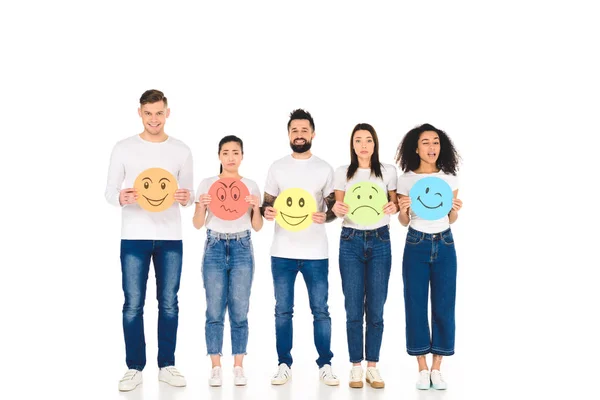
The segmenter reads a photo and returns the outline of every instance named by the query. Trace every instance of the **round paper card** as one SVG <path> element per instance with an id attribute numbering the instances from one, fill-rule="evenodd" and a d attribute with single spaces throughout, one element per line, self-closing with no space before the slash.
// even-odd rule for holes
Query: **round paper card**
<path id="1" fill-rule="evenodd" d="M 208 193 L 212 197 L 209 206 L 210 211 L 217 217 L 224 220 L 235 220 L 241 217 L 247 212 L 249 205 L 244 199 L 249 195 L 249 190 L 245 184 L 239 179 L 229 178 L 223 178 L 214 182 L 211 186 Z"/>
<path id="2" fill-rule="evenodd" d="M 137 202 L 144 210 L 152 212 L 159 212 L 168 209 L 174 203 L 174 194 L 178 187 L 177 179 L 169 172 L 161 168 L 150 168 L 139 174 L 134 183 L 134 188 L 137 190 L 138 198 Z"/>
<path id="3" fill-rule="evenodd" d="M 450 211 L 452 207 L 453 193 L 451 188 L 445 180 L 435 177 L 427 177 L 419 180 L 414 184 L 409 193 L 411 200 L 411 208 L 415 213 L 419 217 L 426 220 L 437 220 L 447 215 Z"/>
<path id="4" fill-rule="evenodd" d="M 285 190 L 279 194 L 274 203 L 274 208 L 277 210 L 276 221 L 281 227 L 289 231 L 300 231 L 306 228 L 312 224 L 312 214 L 317 211 L 316 201 L 312 195 L 304 189 L 296 188 L 291 188 Z"/>
<path id="5" fill-rule="evenodd" d="M 388 202 L 387 193 L 378 185 L 372 182 L 366 181 L 356 183 L 346 190 L 343 202 L 349 206 L 349 211 L 347 216 L 350 220 L 359 225 L 371 225 L 377 223 L 384 215 L 383 208 Z"/>

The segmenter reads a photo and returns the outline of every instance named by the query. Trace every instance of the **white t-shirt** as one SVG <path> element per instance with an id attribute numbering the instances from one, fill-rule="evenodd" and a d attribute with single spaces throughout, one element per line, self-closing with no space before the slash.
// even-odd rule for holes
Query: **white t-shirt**
<path id="1" fill-rule="evenodd" d="M 235 220 L 224 220 L 215 216 L 208 207 L 205 222 L 206 228 L 221 233 L 236 233 L 251 229 L 251 208 L 249 205 L 247 212 L 239 218 Z M 197 189 L 195 201 L 198 202 L 201 195 L 208 193 L 209 190 L 213 183 L 220 179 L 217 175 L 203 180 L 202 180 Z M 261 194 L 258 186 L 254 181 L 244 177 L 242 177 L 241 182 L 245 184 L 251 195 L 255 195 L 261 198 Z M 218 200 L 213 198 L 212 201 L 216 201 Z"/>
<path id="2" fill-rule="evenodd" d="M 398 177 L 397 191 L 398 195 L 404 195 L 408 196 L 411 188 L 420 179 L 428 177 L 437 177 L 446 181 L 454 192 L 458 187 L 458 180 L 457 176 L 445 173 L 440 170 L 439 172 L 427 174 L 418 174 L 411 171 L 404 173 Z M 448 214 L 447 215 L 437 220 L 426 220 L 422 219 L 415 214 L 411 207 L 410 214 L 410 221 L 409 226 L 418 231 L 426 233 L 438 233 L 444 231 L 450 227 Z"/>
<path id="3" fill-rule="evenodd" d="M 386 164 L 381 163 L 381 170 L 384 179 L 379 178 L 372 174 L 370 168 L 358 168 L 350 181 L 347 181 L 347 170 L 350 165 L 345 165 L 337 168 L 335 172 L 334 185 L 335 190 L 345 191 L 357 182 L 368 181 L 378 185 L 387 195 L 389 191 L 396 191 L 397 179 L 397 173 L 394 165 Z M 372 230 L 389 224 L 390 219 L 390 215 L 384 215 L 377 223 L 370 225 L 358 225 L 346 216 L 343 221 L 342 226 L 362 230 Z"/>
<path id="4" fill-rule="evenodd" d="M 317 203 L 317 211 L 324 212 L 328 209 L 324 199 L 333 192 L 333 169 L 328 163 L 313 155 L 308 159 L 296 159 L 289 155 L 274 162 L 269 169 L 264 191 L 270 195 L 276 197 L 285 190 L 291 188 L 301 188 L 312 194 Z M 271 256 L 284 258 L 317 260 L 328 258 L 328 243 L 324 224 L 311 223 L 306 229 L 295 232 L 287 231 L 276 223 L 271 250 Z"/>
<path id="5" fill-rule="evenodd" d="M 188 146 L 181 141 L 169 136 L 164 142 L 155 143 L 144 140 L 138 134 L 118 142 L 114 147 L 111 156 L 105 193 L 106 200 L 113 205 L 121 207 L 119 203 L 120 190 L 124 188 L 132 188 L 136 179 L 140 173 L 149 168 L 161 168 L 167 170 L 177 179 L 179 189 L 190 189 L 190 199 L 186 207 L 194 203 L 193 185 L 193 163 L 191 151 Z M 122 206 L 122 219 L 121 238 L 137 240 L 181 240 L 182 236 L 180 208 L 180 204 L 175 201 L 171 207 L 161 212 L 150 212 L 143 209 L 136 203 Z"/>

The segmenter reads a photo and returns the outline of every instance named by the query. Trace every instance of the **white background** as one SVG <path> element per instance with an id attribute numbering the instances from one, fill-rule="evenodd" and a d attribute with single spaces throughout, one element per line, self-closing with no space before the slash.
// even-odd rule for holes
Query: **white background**
<path id="1" fill-rule="evenodd" d="M 598 221 L 597 173 L 599 92 L 598 21 L 591 2 L 574 1 L 432 2 L 242 2 L 105 2 L 30 1 L 3 5 L 0 26 L 2 40 L 1 85 L 2 240 L 0 398 L 14 398 L 137 399 L 438 398 L 539 398 L 547 394 L 594 397 L 598 355 Z M 297 280 L 293 382 L 279 389 L 268 384 L 276 365 L 273 295 L 268 252 L 273 230 L 272 222 L 254 236 L 256 271 L 251 301 L 249 353 L 245 364 L 250 384 L 245 388 L 232 388 L 230 345 L 226 326 L 224 388 L 208 390 L 209 363 L 204 342 L 204 296 L 200 271 L 204 232 L 192 227 L 193 208 L 184 209 L 184 267 L 181 286 L 177 365 L 189 380 L 187 389 L 174 389 L 156 382 L 156 302 L 153 273 L 149 282 L 145 314 L 148 362 L 142 387 L 130 394 L 118 394 L 117 383 L 125 369 L 121 317 L 122 297 L 119 257 L 120 212 L 103 199 L 110 152 L 115 142 L 143 130 L 136 110 L 140 94 L 153 87 L 165 92 L 172 110 L 165 131 L 192 147 L 196 183 L 218 171 L 217 144 L 222 135 L 236 134 L 246 142 L 241 172 L 263 187 L 269 164 L 290 152 L 285 128 L 290 110 L 300 107 L 310 110 L 317 124 L 313 152 L 336 167 L 349 161 L 349 136 L 356 122 L 372 123 L 380 137 L 382 161 L 392 163 L 399 140 L 411 128 L 426 121 L 448 132 L 462 157 L 460 196 L 465 203 L 454 229 L 459 262 L 456 353 L 442 364 L 450 387 L 445 393 L 415 391 L 416 361 L 405 353 L 401 266 L 405 228 L 392 221 L 393 259 L 380 368 L 387 385 L 383 391 L 349 389 L 344 307 L 337 262 L 340 221 L 327 225 L 330 248 L 330 309 L 333 326 L 333 367 L 342 380 L 339 388 L 324 387 L 317 379 L 311 317 L 302 278 Z"/>

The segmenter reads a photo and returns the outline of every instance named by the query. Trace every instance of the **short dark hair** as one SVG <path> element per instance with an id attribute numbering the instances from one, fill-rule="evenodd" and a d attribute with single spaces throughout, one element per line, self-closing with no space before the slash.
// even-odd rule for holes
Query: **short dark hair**
<path id="1" fill-rule="evenodd" d="M 313 119 L 310 113 L 302 109 L 297 109 L 293 111 L 292 111 L 290 115 L 290 121 L 289 119 L 287 126 L 289 132 L 290 125 L 293 119 L 294 120 L 308 120 L 313 131 L 315 130 L 315 127 Z"/>
<path id="2" fill-rule="evenodd" d="M 164 103 L 165 107 L 169 107 L 168 106 L 167 98 L 164 95 L 164 93 L 160 91 L 155 89 L 151 89 L 144 92 L 140 98 L 140 105 L 155 103 L 161 101 L 165 102 Z"/>

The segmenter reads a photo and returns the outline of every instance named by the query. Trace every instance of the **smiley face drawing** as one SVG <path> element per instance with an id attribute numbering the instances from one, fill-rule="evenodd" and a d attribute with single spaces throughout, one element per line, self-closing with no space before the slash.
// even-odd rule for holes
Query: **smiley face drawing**
<path id="1" fill-rule="evenodd" d="M 249 207 L 249 203 L 244 200 L 249 194 L 249 189 L 241 180 L 232 178 L 223 178 L 214 182 L 207 193 L 212 197 L 209 206 L 210 211 L 217 217 L 224 220 L 235 220 L 245 215 Z"/>
<path id="2" fill-rule="evenodd" d="M 139 174 L 134 183 L 134 187 L 138 193 L 138 198 L 137 202 L 144 210 L 152 212 L 160 212 L 169 208 L 175 200 L 173 195 L 178 188 L 177 179 L 169 172 L 161 168 L 150 168 Z"/>
<path id="3" fill-rule="evenodd" d="M 279 194 L 274 203 L 274 207 L 277 211 L 276 222 L 284 229 L 295 232 L 305 229 L 312 224 L 312 214 L 317 211 L 316 201 L 312 195 L 304 189 L 296 188 L 291 188 L 285 190 Z"/>
<path id="4" fill-rule="evenodd" d="M 450 211 L 452 207 L 453 192 L 447 182 L 440 178 L 434 177 L 427 177 L 419 180 L 414 184 L 409 193 L 411 200 L 411 207 L 415 214 L 421 218 L 427 220 L 437 220 L 447 215 Z"/>
<path id="5" fill-rule="evenodd" d="M 346 190 L 344 198 L 344 202 L 350 207 L 347 216 L 350 220 L 359 225 L 369 225 L 377 223 L 384 216 L 383 207 L 388 201 L 386 191 L 378 185 L 372 182 L 366 181 L 356 183 Z"/>

